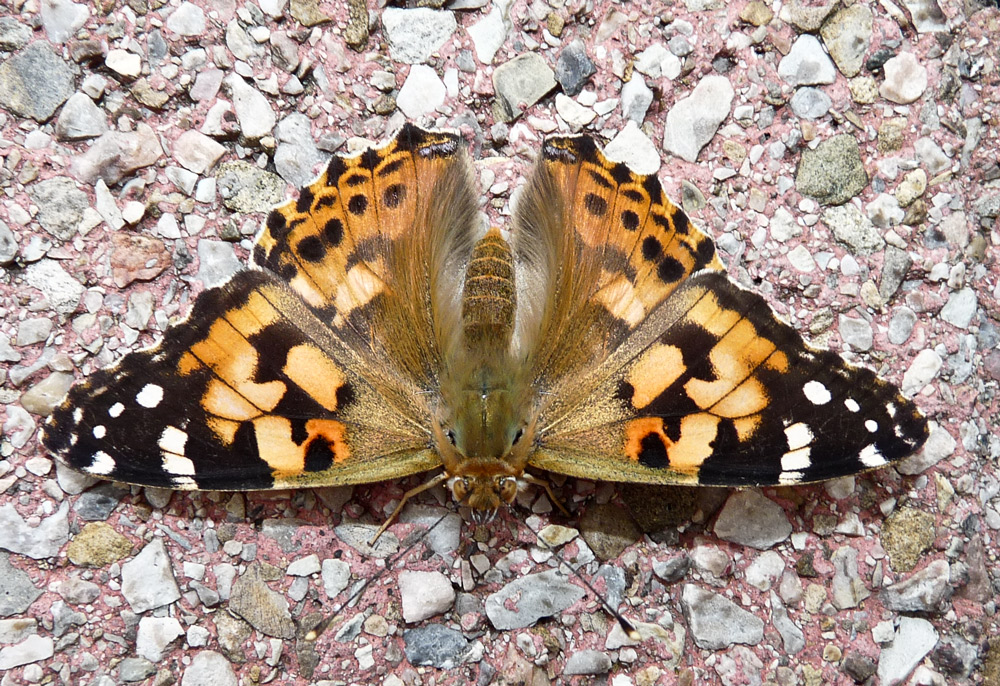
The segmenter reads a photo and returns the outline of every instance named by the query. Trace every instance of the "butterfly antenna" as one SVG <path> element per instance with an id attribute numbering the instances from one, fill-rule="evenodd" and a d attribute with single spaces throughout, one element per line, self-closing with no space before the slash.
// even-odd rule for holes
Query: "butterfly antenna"
<path id="1" fill-rule="evenodd" d="M 529 529 L 535 534 L 536 540 L 552 553 L 562 566 L 566 567 L 572 575 L 582 582 L 594 598 L 598 600 L 608 614 L 615 618 L 621 628 L 632 641 L 642 641 L 641 635 L 634 625 L 629 621 L 616 609 L 612 607 L 604 595 L 598 592 L 590 582 L 580 573 L 579 569 L 572 566 L 561 554 L 558 550 L 542 539 L 538 532 L 533 530 L 528 524 Z"/>
<path id="2" fill-rule="evenodd" d="M 377 580 L 387 571 L 393 568 L 397 562 L 425 539 L 450 513 L 446 513 L 439 518 L 409 545 L 390 559 L 384 568 L 370 578 L 365 579 L 363 584 L 344 602 L 339 605 L 335 610 L 324 618 L 313 628 L 305 634 L 304 639 L 308 642 L 314 642 L 326 631 L 342 610 L 356 601 L 367 589 L 373 583 Z"/>

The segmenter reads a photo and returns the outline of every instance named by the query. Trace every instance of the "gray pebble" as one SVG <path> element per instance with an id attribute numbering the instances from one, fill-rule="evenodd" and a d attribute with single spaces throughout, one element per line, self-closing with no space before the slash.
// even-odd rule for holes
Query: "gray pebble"
<path id="1" fill-rule="evenodd" d="M 871 10 L 861 3 L 840 10 L 826 21 L 820 30 L 823 42 L 841 73 L 848 77 L 855 77 L 863 67 L 864 56 L 870 44 L 873 28 L 873 16 Z"/>
<path id="2" fill-rule="evenodd" d="M 18 251 L 18 243 L 17 238 L 7 223 L 0 219 L 0 265 L 5 265 L 11 263 L 17 255 Z"/>
<path id="3" fill-rule="evenodd" d="M 638 125 L 641 125 L 652 102 L 653 98 L 652 90 L 648 88 L 643 77 L 639 73 L 634 73 L 631 80 L 624 84 L 621 90 L 621 99 L 620 104 L 624 117 L 634 122 Z"/>
<path id="4" fill-rule="evenodd" d="M 314 179 L 316 175 L 314 170 L 328 158 L 321 153 L 313 142 L 309 119 L 301 113 L 294 113 L 281 120 L 277 125 L 275 132 L 279 143 L 274 155 L 275 169 L 279 175 L 289 183 L 297 187 L 304 186 Z"/>
<path id="5" fill-rule="evenodd" d="M 952 591 L 950 584 L 950 569 L 947 561 L 940 559 L 933 561 L 923 569 L 896 583 L 882 589 L 880 596 L 886 607 L 892 611 L 912 613 L 916 612 L 941 614 L 949 610 Z"/>
<path id="6" fill-rule="evenodd" d="M 839 317 L 839 330 L 842 340 L 854 350 L 865 351 L 870 350 L 873 344 L 873 330 L 870 322 L 864 319 L 852 317 L 842 314 Z"/>
<path id="7" fill-rule="evenodd" d="M 912 309 L 906 306 L 901 306 L 895 309 L 888 326 L 888 338 L 890 343 L 894 345 L 901 345 L 909 339 L 912 333 L 917 320 L 917 315 Z"/>
<path id="8" fill-rule="evenodd" d="M 410 64 L 418 64 L 423 63 L 450 38 L 457 28 L 457 22 L 453 12 L 434 10 L 429 8 L 399 9 L 392 6 L 382 11 L 381 20 L 388 44 L 390 57 L 395 61 Z"/>
<path id="9" fill-rule="evenodd" d="M 509 122 L 519 117 L 522 112 L 520 105 L 530 107 L 555 87 L 556 83 L 554 71 L 550 68 L 543 56 L 534 52 L 519 55 L 496 68 L 492 78 L 496 96 L 497 114 L 501 121 Z"/>
<path id="10" fill-rule="evenodd" d="M 657 560 L 653 562 L 652 568 L 655 575 L 667 583 L 673 583 L 683 578 L 687 573 L 690 568 L 690 559 L 686 554 L 681 554 L 666 560 Z"/>
<path id="11" fill-rule="evenodd" d="M 204 284 L 206 288 L 217 286 L 227 281 L 238 271 L 244 267 L 236 256 L 233 244 L 225 241 L 206 239 L 200 239 L 198 243 L 199 269 L 197 276 Z"/>
<path id="12" fill-rule="evenodd" d="M 468 641 L 460 632 L 443 626 L 439 624 L 428 625 L 403 632 L 404 650 L 408 661 L 415 666 L 432 666 L 442 669 L 451 669 L 459 664 L 468 647 Z"/>
<path id="13" fill-rule="evenodd" d="M 947 302 L 940 312 L 940 318 L 958 328 L 967 329 L 976 313 L 978 306 L 978 299 L 975 291 L 971 288 L 965 288 L 950 294 Z"/>
<path id="14" fill-rule="evenodd" d="M 858 550 L 846 544 L 835 550 L 830 560 L 834 567 L 834 577 L 831 583 L 832 603 L 839 609 L 845 609 L 859 606 L 870 594 L 858 572 Z"/>
<path id="15" fill-rule="evenodd" d="M 577 39 L 569 43 L 559 55 L 556 62 L 555 77 L 565 94 L 569 96 L 576 96 L 581 92 L 587 80 L 596 71 L 595 64 L 591 61 L 581 40 Z"/>
<path id="16" fill-rule="evenodd" d="M 787 83 L 793 86 L 825 84 L 833 83 L 836 77 L 836 68 L 817 38 L 810 34 L 802 34 L 796 40 L 788 54 L 779 61 L 778 75 Z"/>
<path id="17" fill-rule="evenodd" d="M 113 185 L 131 172 L 154 164 L 164 153 L 158 136 L 149 125 L 144 122 L 138 124 L 133 132 L 108 131 L 97 138 L 87 151 L 73 158 L 70 165 L 70 171 L 75 178 L 86 184 L 94 184 L 99 179 L 103 179 L 107 185 Z"/>
<path id="18" fill-rule="evenodd" d="M 456 551 L 461 543 L 461 536 L 462 518 L 458 513 L 452 512 L 444 508 L 417 504 L 408 504 L 400 514 L 399 521 L 416 524 L 429 530 L 424 539 L 429 548 L 439 554 L 446 554 Z"/>
<path id="19" fill-rule="evenodd" d="M 714 136 L 720 125 L 729 115 L 735 92 L 727 78 L 720 75 L 709 75 L 702 79 L 688 97 L 679 100 L 667 114 L 664 135 L 664 148 L 673 154 L 689 162 L 695 162 L 700 151 Z"/>
<path id="20" fill-rule="evenodd" d="M 770 593 L 771 611 L 771 622 L 781 637 L 785 651 L 790 655 L 796 654 L 805 648 L 806 643 L 802 629 L 791 620 L 785 606 L 773 589 Z"/>
<path id="21" fill-rule="evenodd" d="M 682 607 L 695 643 L 702 649 L 720 650 L 737 643 L 752 645 L 758 644 L 763 638 L 764 625 L 762 620 L 738 606 L 727 598 L 694 585 L 689 584 L 684 586 L 681 598 Z"/>
<path id="22" fill-rule="evenodd" d="M 565 676 L 605 674 L 610 671 L 612 664 L 611 658 L 604 652 L 596 650 L 580 650 L 573 653 L 567 658 L 563 672 Z"/>
<path id="23" fill-rule="evenodd" d="M 896 292 L 902 283 L 912 264 L 912 259 L 907 251 L 890 245 L 885 248 L 883 265 L 879 283 L 879 294 L 884 301 L 888 301 Z"/>
<path id="24" fill-rule="evenodd" d="M 37 526 L 30 526 L 20 515 L 11 502 L 0 507 L 0 548 L 36 559 L 42 559 L 55 556 L 69 539 L 69 524 L 68 519 L 69 503 L 64 501 L 54 513 L 40 522 Z"/>
<path id="25" fill-rule="evenodd" d="M 181 36 L 200 36 L 206 30 L 206 17 L 203 9 L 191 2 L 184 2 L 171 13 L 166 22 L 167 29 Z"/>
<path id="26" fill-rule="evenodd" d="M 22 51 L 0 64 L 0 104 L 21 117 L 29 117 L 39 122 L 45 122 L 53 115 L 56 109 L 72 95 L 74 88 L 73 70 L 43 41 L 36 41 Z"/>
<path id="27" fill-rule="evenodd" d="M 814 120 L 825 116 L 832 105 L 832 99 L 824 92 L 818 88 L 804 87 L 796 90 L 790 101 L 790 105 L 796 116 L 805 119 Z"/>
<path id="28" fill-rule="evenodd" d="M 118 664 L 118 677 L 122 682 L 131 683 L 142 681 L 155 674 L 157 670 L 155 665 L 147 659 L 139 657 L 126 657 Z"/>
<path id="29" fill-rule="evenodd" d="M 878 662 L 877 673 L 881 684 L 902 684 L 911 673 L 937 643 L 939 637 L 932 624 L 925 619 L 906 617 L 901 617 L 893 642 L 881 651 Z"/>
<path id="30" fill-rule="evenodd" d="M 501 589 L 487 597 L 485 607 L 488 618 L 496 629 L 502 631 L 523 628 L 534 625 L 540 618 L 552 616 L 564 610 L 584 596 L 584 591 L 579 587 L 571 583 L 555 569 L 521 577 L 509 583 Z"/>
<path id="31" fill-rule="evenodd" d="M 53 328 L 53 323 L 51 319 L 47 318 L 30 318 L 22 321 L 18 324 L 17 334 L 15 340 L 15 345 L 20 346 L 28 346 L 43 342 L 47 339 Z"/>
<path id="32" fill-rule="evenodd" d="M 138 555 L 122 565 L 122 593 L 134 613 L 142 613 L 174 602 L 180 598 L 180 592 L 177 586 L 163 539 L 157 538 L 146 545 Z"/>
<path id="33" fill-rule="evenodd" d="M 833 205 L 841 205 L 860 193 L 868 183 L 868 176 L 861 158 L 857 140 L 850 134 L 841 134 L 826 140 L 815 149 L 807 149 L 803 151 L 795 179 L 796 188 L 799 192 L 824 204 Z"/>
<path id="34" fill-rule="evenodd" d="M 87 616 L 82 612 L 74 610 L 61 600 L 57 600 L 52 603 L 50 610 L 52 616 L 53 624 L 52 632 L 55 637 L 60 637 L 66 633 L 71 627 L 84 625 L 87 621 Z"/>
<path id="35" fill-rule="evenodd" d="M 10 565 L 8 552 L 0 551 L 0 617 L 7 617 L 24 613 L 31 604 L 40 596 L 43 591 L 33 585 L 30 577 L 26 572 Z"/>
<path id="36" fill-rule="evenodd" d="M 54 177 L 29 186 L 28 191 L 29 195 L 39 208 L 37 219 L 43 229 L 60 240 L 68 240 L 75 236 L 79 225 L 83 218 L 83 212 L 90 204 L 86 194 L 76 186 L 73 180 L 67 177 Z"/>
<path id="37" fill-rule="evenodd" d="M 792 528 L 783 509 L 758 491 L 754 490 L 735 491 L 727 500 L 715 523 L 714 531 L 721 539 L 761 550 L 765 550 L 784 540 L 791 534 Z"/>
<path id="38" fill-rule="evenodd" d="M 239 682 L 231 664 L 222 654 L 213 651 L 205 650 L 195 655 L 190 664 L 185 669 L 179 686 L 237 686 Z"/>
<path id="39" fill-rule="evenodd" d="M 79 517 L 86 521 L 103 521 L 107 519 L 124 496 L 128 494 L 128 491 L 109 482 L 105 482 L 87 491 L 79 496 L 74 503 L 73 508 Z"/>
<path id="40" fill-rule="evenodd" d="M 79 605 L 92 603 L 99 597 L 100 593 L 101 587 L 95 583 L 76 577 L 69 577 L 57 585 L 56 591 L 61 596 L 70 604 Z"/>
<path id="41" fill-rule="evenodd" d="M 56 137 L 61 140 L 79 140 L 97 137 L 108 131 L 108 126 L 105 115 L 89 96 L 80 92 L 72 94 L 63 106 L 56 121 L 55 130 Z"/>
<path id="42" fill-rule="evenodd" d="M 326 559 L 322 561 L 321 569 L 321 573 L 324 589 L 328 597 L 332 599 L 339 595 L 348 585 L 350 581 L 350 567 L 345 561 L 336 559 Z"/>
<path id="43" fill-rule="evenodd" d="M 30 41 L 32 32 L 30 27 L 17 21 L 14 17 L 10 16 L 0 17 L 0 50 L 13 52 L 19 50 L 26 45 Z"/>
<path id="44" fill-rule="evenodd" d="M 288 639 L 295 637 L 295 625 L 290 614 L 288 601 L 280 594 L 270 589 L 266 584 L 262 574 L 262 568 L 258 562 L 249 566 L 244 574 L 237 579 L 233 586 L 229 603 L 229 609 L 244 619 L 257 630 L 270 636 Z"/>
<path id="45" fill-rule="evenodd" d="M 855 205 L 848 203 L 837 207 L 832 207 L 825 210 L 821 216 L 822 221 L 830 228 L 837 240 L 847 245 L 854 255 L 867 255 L 879 249 L 886 243 L 875 226 Z"/>

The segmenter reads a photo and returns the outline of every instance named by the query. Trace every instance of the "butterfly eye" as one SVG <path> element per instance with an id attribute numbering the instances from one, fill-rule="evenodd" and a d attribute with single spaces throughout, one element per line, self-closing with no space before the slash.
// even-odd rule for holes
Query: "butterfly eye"
<path id="1" fill-rule="evenodd" d="M 447 429 L 446 435 L 451 444 L 451 445 L 455 446 L 456 442 L 455 435 L 453 431 L 449 429 L 448 431 Z"/>
<path id="2" fill-rule="evenodd" d="M 516 445 L 522 437 L 523 435 L 523 429 L 518 429 L 513 439 L 512 445 Z"/>

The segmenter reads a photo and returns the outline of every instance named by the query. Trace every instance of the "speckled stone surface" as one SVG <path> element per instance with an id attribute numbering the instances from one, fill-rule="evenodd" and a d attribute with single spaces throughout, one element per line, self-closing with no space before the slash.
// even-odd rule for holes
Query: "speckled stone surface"
<path id="1" fill-rule="evenodd" d="M 3 684 L 388 684 L 693 684 L 980 684 L 999 675 L 1000 440 L 998 436 L 1000 180 L 999 10 L 987 0 L 927 0 L 834 2 L 537 0 L 447 0 L 433 3 L 207 0 L 6 0 L 0 8 L 0 678 Z M 653 173 L 713 237 L 734 279 L 761 293 L 802 333 L 899 383 L 933 421 L 929 445 L 899 467 L 814 486 L 741 492 L 641 488 L 641 500 L 676 499 L 676 508 L 631 503 L 611 484 L 556 478 L 569 520 L 533 488 L 487 527 L 450 518 L 427 540 L 418 533 L 454 504 L 439 488 L 424 494 L 373 550 L 365 541 L 420 477 L 351 489 L 237 494 L 110 489 L 52 464 L 36 434 L 66 384 L 156 339 L 206 285 L 222 282 L 243 263 L 267 210 L 319 170 L 328 156 L 387 138 L 406 121 L 460 130 L 471 143 L 487 215 L 505 225 L 512 197 L 546 134 L 583 131 L 609 143 L 611 155 Z M 642 641 L 629 639 L 579 579 L 565 574 L 552 548 L 639 627 Z M 332 613 L 334 621 L 314 643 L 303 637 Z M 433 579 L 433 598 L 420 597 L 426 579 Z M 611 535 L 600 514 L 619 518 Z"/>

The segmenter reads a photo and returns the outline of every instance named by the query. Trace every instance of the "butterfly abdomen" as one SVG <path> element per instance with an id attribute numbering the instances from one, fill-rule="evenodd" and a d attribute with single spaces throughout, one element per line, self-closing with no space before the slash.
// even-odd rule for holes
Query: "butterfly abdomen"
<path id="1" fill-rule="evenodd" d="M 462 298 L 462 319 L 467 345 L 495 349 L 504 349 L 509 345 L 514 327 L 516 297 L 512 251 L 498 230 L 493 228 L 475 244 L 470 261 L 467 268 Z"/>

